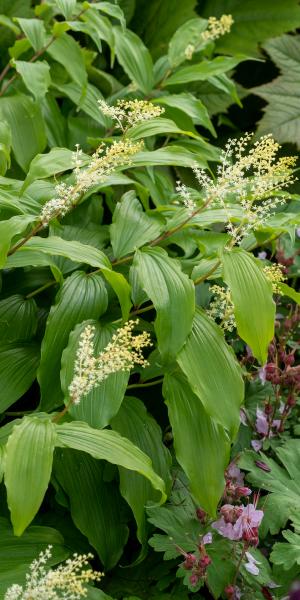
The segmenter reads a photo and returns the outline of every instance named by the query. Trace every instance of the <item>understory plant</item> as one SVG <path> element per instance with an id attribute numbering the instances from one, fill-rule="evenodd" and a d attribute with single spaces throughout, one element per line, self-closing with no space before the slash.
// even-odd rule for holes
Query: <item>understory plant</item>
<path id="1" fill-rule="evenodd" d="M 234 102 L 239 108 L 245 91 L 235 84 L 232 70 L 250 57 L 229 47 L 228 51 L 220 49 L 221 40 L 234 39 L 235 14 L 197 16 L 193 6 L 174 16 L 174 24 L 157 45 L 140 32 L 129 3 L 54 1 L 32 4 L 24 0 L 4 9 L 0 22 L 4 34 L 0 96 L 0 255 L 1 279 L 0 314 L 0 532 L 0 592 L 5 600 L 65 599 L 184 600 L 191 598 L 282 598 L 288 596 L 300 573 L 299 528 L 296 511 L 299 503 L 298 434 L 299 365 L 299 294 L 296 290 L 300 255 L 296 157 L 290 148 L 282 148 L 269 130 L 260 137 L 254 133 L 217 134 L 218 121 L 211 116 Z M 150 10 L 141 5 L 140 10 L 148 20 Z M 272 549 L 271 534 L 278 536 Z"/>

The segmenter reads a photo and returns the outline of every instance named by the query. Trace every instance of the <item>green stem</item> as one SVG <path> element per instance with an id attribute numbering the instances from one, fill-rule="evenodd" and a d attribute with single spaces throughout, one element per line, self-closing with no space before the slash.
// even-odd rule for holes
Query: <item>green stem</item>
<path id="1" fill-rule="evenodd" d="M 163 382 L 164 378 L 163 377 L 148 383 L 132 384 L 127 386 L 127 389 L 140 388 L 146 388 L 154 386 L 159 384 Z"/>
<path id="2" fill-rule="evenodd" d="M 26 295 L 25 298 L 28 299 L 32 298 L 33 297 L 48 288 L 52 286 L 57 284 L 57 281 L 50 281 L 45 284 L 41 286 L 32 292 Z"/>

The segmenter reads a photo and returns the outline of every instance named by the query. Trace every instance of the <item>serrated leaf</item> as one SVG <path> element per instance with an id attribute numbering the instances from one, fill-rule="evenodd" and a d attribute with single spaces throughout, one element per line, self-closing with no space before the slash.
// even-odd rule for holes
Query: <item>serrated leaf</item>
<path id="1" fill-rule="evenodd" d="M 179 352 L 191 330 L 195 306 L 195 294 L 193 282 L 182 272 L 179 264 L 176 260 L 169 258 L 164 249 L 148 247 L 135 253 L 134 264 L 136 268 L 141 286 L 153 302 L 157 314 L 154 326 L 156 332 L 160 354 L 165 361 L 171 360 Z"/>
<path id="2" fill-rule="evenodd" d="M 14 342 L 10 343 L 1 343 L 0 348 L 0 412 L 3 412 L 24 394 L 28 390 L 35 379 L 39 362 L 39 348 L 37 344 L 21 342 Z"/>
<path id="3" fill-rule="evenodd" d="M 118 413 L 113 419 L 111 425 L 113 430 L 116 431 L 131 441 L 151 458 L 155 472 L 159 474 L 162 479 L 165 482 L 167 490 L 170 486 L 171 480 L 169 471 L 170 465 L 170 456 L 162 441 L 162 433 L 158 425 L 151 415 L 147 412 L 145 407 L 141 401 L 136 398 L 126 396 Z M 137 525 L 137 536 L 142 546 L 145 546 L 147 539 L 147 525 L 146 521 L 145 508 L 148 503 L 152 501 L 157 502 L 157 494 L 147 480 L 140 475 L 120 467 L 120 490 L 122 495 L 127 501 L 133 512 Z"/>
<path id="4" fill-rule="evenodd" d="M 12 342 L 19 340 L 29 341 L 33 336 L 37 327 L 37 306 L 33 298 L 27 299 L 18 294 L 16 294 L 0 301 L 0 335 L 1 343 L 6 342 Z"/>
<path id="5" fill-rule="evenodd" d="M 197 309 L 194 318 L 192 331 L 177 358 L 179 364 L 186 376 L 192 389 L 199 398 L 207 413 L 218 423 L 229 431 L 232 438 L 234 438 L 240 423 L 239 411 L 244 395 L 244 389 L 241 370 L 232 350 L 227 344 L 221 330 L 201 309 Z"/>
<path id="6" fill-rule="evenodd" d="M 176 456 L 179 463 L 184 470 L 189 479 L 192 493 L 196 500 L 211 516 L 215 515 L 217 506 L 224 490 L 224 471 L 229 460 L 230 452 L 230 441 L 223 428 L 215 422 L 207 413 L 198 397 L 190 388 L 185 378 L 180 373 L 171 375 L 166 375 L 164 380 L 163 393 L 168 407 L 170 423 L 172 427 Z"/>
<path id="7" fill-rule="evenodd" d="M 153 72 L 153 65 L 150 53 L 142 41 L 134 32 L 127 30 L 123 32 L 121 28 L 117 27 L 113 28 L 115 39 L 115 50 L 118 61 L 128 76 L 138 87 L 144 94 L 148 94 L 152 89 L 154 83 Z"/>
<path id="8" fill-rule="evenodd" d="M 46 43 L 46 32 L 43 20 L 38 19 L 22 18 L 18 17 L 17 20 L 20 26 L 26 37 L 35 51 L 41 50 Z"/>
<path id="9" fill-rule="evenodd" d="M 91 427 L 100 429 L 108 425 L 113 417 L 117 414 L 122 402 L 126 389 L 129 377 L 129 372 L 120 371 L 120 372 L 110 374 L 107 379 L 100 384 L 83 398 L 79 404 L 71 406 L 69 412 L 75 420 L 87 422 Z M 70 335 L 69 342 L 62 355 L 61 383 L 65 398 L 65 403 L 68 404 L 69 399 L 68 387 L 73 379 L 74 371 L 74 363 L 80 335 L 87 324 L 92 324 L 95 328 L 94 346 L 95 350 L 95 355 L 99 354 L 109 342 L 117 327 L 111 325 L 101 326 L 97 321 L 86 321 L 76 326 Z"/>
<path id="10" fill-rule="evenodd" d="M 257 262 L 253 256 L 241 249 L 235 249 L 223 253 L 224 280 L 230 289 L 232 299 L 234 306 L 234 311 L 238 332 L 240 336 L 250 347 L 255 357 L 263 364 L 266 363 L 269 344 L 273 338 L 274 334 L 275 310 L 275 304 L 272 297 L 272 287 L 262 271 L 262 266 Z"/>
<path id="11" fill-rule="evenodd" d="M 51 476 L 53 453 L 56 441 L 56 432 L 55 425 L 48 419 L 42 419 L 34 416 L 24 418 L 20 424 L 16 426 L 8 440 L 5 467 L 5 484 L 7 492 L 7 500 L 15 535 L 20 536 L 32 520 L 37 512 L 43 500 Z"/>
<path id="12" fill-rule="evenodd" d="M 45 97 L 46 94 L 51 83 L 50 72 L 50 68 L 48 64 L 44 61 L 40 61 L 33 63 L 18 60 L 14 62 L 16 70 L 22 78 L 24 83 L 28 90 L 32 93 L 36 100 L 40 100 Z"/>
<path id="13" fill-rule="evenodd" d="M 289 530 L 286 530 L 282 532 L 283 537 L 286 539 L 288 543 L 284 543 L 278 542 L 274 544 L 270 557 L 270 559 L 274 564 L 281 565 L 283 569 L 288 570 L 295 564 L 300 565 L 300 535 Z"/>
<path id="14" fill-rule="evenodd" d="M 93 458 L 86 453 L 67 449 L 63 449 L 56 453 L 54 464 L 54 476 L 69 499 L 71 515 L 75 525 L 88 539 L 90 544 L 95 548 L 100 559 L 106 570 L 114 567 L 122 555 L 123 549 L 128 537 L 128 528 L 123 521 L 122 508 L 122 503 L 115 480 L 111 482 L 106 481 L 104 472 L 105 466 L 104 461 L 100 461 Z M 98 501 L 101 496 L 101 502 Z"/>
<path id="15" fill-rule="evenodd" d="M 145 477 L 150 481 L 154 488 L 161 492 L 161 501 L 166 499 L 164 482 L 153 470 L 150 458 L 129 440 L 110 430 L 97 430 L 90 427 L 85 423 L 73 422 L 57 426 L 57 434 L 60 445 L 86 452 L 97 459 L 104 459 L 111 463 L 139 473 Z"/>
<path id="16" fill-rule="evenodd" d="M 43 151 L 47 143 L 44 124 L 39 104 L 35 103 L 30 97 L 23 94 L 0 98 L 0 119 L 6 120 L 11 129 L 12 139 L 12 148 L 17 162 L 24 171 L 27 171 L 30 163 L 35 155 Z M 26 139 L 26 144 L 23 143 Z"/>
<path id="17" fill-rule="evenodd" d="M 134 251 L 136 249 L 159 236 L 162 230 L 163 226 L 162 222 L 157 218 L 149 216 L 144 212 L 140 203 L 136 197 L 133 191 L 126 192 L 116 207 L 113 215 L 112 224 L 110 227 L 111 242 L 115 258 L 119 258 Z"/>
<path id="18" fill-rule="evenodd" d="M 63 398 L 59 377 L 62 351 L 67 345 L 70 332 L 76 324 L 90 318 L 95 319 L 105 312 L 107 305 L 107 293 L 103 280 L 99 274 L 87 275 L 83 272 L 77 271 L 66 279 L 56 298 L 56 303 L 51 307 L 41 348 L 41 361 L 38 373 L 38 379 L 41 389 L 41 410 L 50 410 L 62 404 Z"/>

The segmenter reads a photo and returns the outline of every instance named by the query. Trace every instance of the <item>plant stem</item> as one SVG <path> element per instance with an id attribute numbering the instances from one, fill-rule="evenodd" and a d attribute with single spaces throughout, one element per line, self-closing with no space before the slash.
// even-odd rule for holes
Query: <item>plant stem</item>
<path id="1" fill-rule="evenodd" d="M 32 237 L 43 228 L 43 225 L 39 222 L 25 237 L 16 244 L 9 250 L 8 255 L 9 256 L 13 254 L 21 247 Z"/>
<path id="2" fill-rule="evenodd" d="M 158 379 L 157 380 L 146 383 L 135 384 L 131 384 L 127 386 L 127 389 L 140 388 L 145 388 L 154 386 L 159 384 L 162 383 L 164 378 L 162 377 Z"/>
<path id="3" fill-rule="evenodd" d="M 48 288 L 58 283 L 55 281 L 50 281 L 45 284 L 41 286 L 32 292 L 26 295 L 25 298 L 25 299 L 29 299 L 33 297 Z"/>

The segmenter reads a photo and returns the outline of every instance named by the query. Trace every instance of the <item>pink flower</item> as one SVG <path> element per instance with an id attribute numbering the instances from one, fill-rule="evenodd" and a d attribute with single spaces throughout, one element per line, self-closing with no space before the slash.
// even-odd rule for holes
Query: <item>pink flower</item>
<path id="1" fill-rule="evenodd" d="M 240 507 L 236 507 L 232 505 L 224 505 L 220 511 L 222 516 L 217 522 L 212 523 L 212 527 L 217 530 L 219 534 L 231 540 L 236 540 L 245 539 L 253 543 L 257 541 L 257 530 L 261 522 L 264 515 L 263 510 L 257 510 L 255 504 L 249 504 L 246 506 Z"/>
<path id="2" fill-rule="evenodd" d="M 259 574 L 259 569 L 257 566 L 258 564 L 262 564 L 254 558 L 249 552 L 246 552 L 245 554 L 248 562 L 244 565 L 246 570 L 253 575 L 256 576 Z"/>
<path id="3" fill-rule="evenodd" d="M 259 452 L 261 449 L 263 444 L 261 440 L 251 440 L 251 445 L 256 452 Z"/>
<path id="4" fill-rule="evenodd" d="M 209 532 L 205 534 L 202 539 L 202 543 L 205 544 L 211 544 L 212 542 L 212 534 L 213 533 Z"/>
<path id="5" fill-rule="evenodd" d="M 256 410 L 256 431 L 264 436 L 267 436 L 269 431 L 269 424 L 265 412 L 258 408 Z"/>

